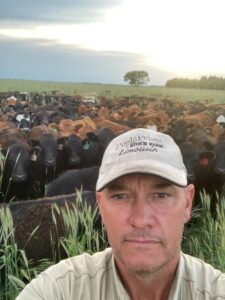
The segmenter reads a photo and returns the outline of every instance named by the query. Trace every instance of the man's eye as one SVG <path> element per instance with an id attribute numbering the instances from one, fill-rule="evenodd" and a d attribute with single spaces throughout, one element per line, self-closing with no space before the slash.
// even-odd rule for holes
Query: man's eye
<path id="1" fill-rule="evenodd" d="M 169 194 L 167 193 L 162 192 L 160 193 L 154 193 L 154 197 L 157 199 L 165 199 L 169 197 Z"/>
<path id="2" fill-rule="evenodd" d="M 127 195 L 125 194 L 114 194 L 113 196 L 112 194 L 112 199 L 119 200 L 123 200 L 127 199 Z"/>

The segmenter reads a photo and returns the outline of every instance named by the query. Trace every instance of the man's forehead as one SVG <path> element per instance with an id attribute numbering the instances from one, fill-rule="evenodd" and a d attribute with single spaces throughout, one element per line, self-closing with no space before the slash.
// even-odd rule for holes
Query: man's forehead
<path id="1" fill-rule="evenodd" d="M 128 183 L 128 185 L 131 180 L 133 181 L 137 181 L 137 182 L 145 180 L 154 185 L 160 185 L 165 186 L 174 185 L 173 183 L 166 179 L 158 176 L 157 175 L 142 173 L 134 173 L 132 174 L 128 174 L 116 179 L 107 185 L 106 188 L 112 188 L 120 186 L 122 186 Z"/>

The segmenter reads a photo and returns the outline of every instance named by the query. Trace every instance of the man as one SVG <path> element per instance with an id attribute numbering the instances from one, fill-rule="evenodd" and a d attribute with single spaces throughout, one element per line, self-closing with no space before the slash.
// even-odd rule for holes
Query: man
<path id="1" fill-rule="evenodd" d="M 194 185 L 187 185 L 187 175 L 180 150 L 172 138 L 168 135 L 147 129 L 135 129 L 122 134 L 111 141 L 104 154 L 96 187 L 98 203 L 103 222 L 106 228 L 111 247 L 102 252 L 91 255 L 85 254 L 64 260 L 43 272 L 26 286 L 17 299 L 21 300 L 44 299 L 49 300 L 96 299 L 111 300 L 118 299 L 147 300 L 167 299 L 171 300 L 194 299 L 225 299 L 225 275 L 211 266 L 198 259 L 182 253 L 180 247 L 184 224 L 188 222 L 190 218 L 194 189 Z"/>

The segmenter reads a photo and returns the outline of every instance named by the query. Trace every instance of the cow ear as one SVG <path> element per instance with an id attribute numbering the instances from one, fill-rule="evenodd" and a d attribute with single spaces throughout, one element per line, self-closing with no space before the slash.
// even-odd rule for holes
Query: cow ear
<path id="1" fill-rule="evenodd" d="M 215 150 L 214 149 L 214 146 L 211 142 L 207 141 L 204 141 L 202 144 L 205 149 L 211 151 Z"/>
<path id="2" fill-rule="evenodd" d="M 91 141 L 97 141 L 98 140 L 98 136 L 93 132 L 87 132 L 86 134 L 87 138 Z"/>
<path id="3" fill-rule="evenodd" d="M 74 128 L 74 133 L 77 134 L 79 133 L 80 129 L 84 127 L 85 126 L 81 123 L 79 123 L 75 125 Z"/>
<path id="4" fill-rule="evenodd" d="M 65 144 L 69 139 L 69 137 L 61 137 L 57 139 L 58 144 Z"/>
<path id="5" fill-rule="evenodd" d="M 54 123 L 50 123 L 48 126 L 54 133 L 59 134 L 60 132 L 60 128 L 58 124 Z"/>
<path id="6" fill-rule="evenodd" d="M 27 141 L 30 146 L 34 148 L 37 147 L 41 146 L 40 145 L 40 144 L 39 140 L 33 139 L 28 139 L 28 141 Z"/>

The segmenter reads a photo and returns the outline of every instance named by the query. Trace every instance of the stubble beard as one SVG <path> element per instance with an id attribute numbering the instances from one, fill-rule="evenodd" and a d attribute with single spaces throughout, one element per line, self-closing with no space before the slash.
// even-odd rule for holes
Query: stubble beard
<path id="1" fill-rule="evenodd" d="M 149 263 L 145 263 L 137 261 L 132 263 L 129 262 L 129 258 L 127 259 L 129 255 L 129 253 L 124 253 L 126 254 L 121 253 L 121 251 L 112 247 L 116 261 L 119 266 L 123 266 L 123 270 L 125 268 L 127 271 L 129 273 L 136 276 L 136 277 L 145 278 L 152 276 L 164 269 L 167 264 L 176 257 L 177 253 L 177 251 L 171 252 L 170 253 L 167 257 L 163 256 L 161 260 L 157 262 L 149 260 Z M 164 248 L 167 246 L 164 244 L 162 244 L 162 248 Z"/>
<path id="2" fill-rule="evenodd" d="M 125 268 L 128 272 L 129 273 L 141 278 L 144 278 L 155 275 L 156 273 L 160 273 L 171 261 L 175 260 L 179 257 L 180 251 L 180 247 L 182 239 L 184 227 L 182 223 L 182 227 L 180 233 L 180 238 L 176 248 L 172 249 L 173 248 L 167 248 L 169 247 L 167 242 L 164 238 L 160 242 L 162 253 L 168 253 L 168 255 L 163 255 L 161 260 L 157 263 L 153 261 L 150 263 L 141 263 L 139 262 L 129 263 L 129 254 L 127 249 L 124 253 L 124 251 L 119 249 L 124 249 L 124 242 L 122 239 L 120 242 L 120 247 L 115 246 L 112 242 L 111 245 L 114 255 L 116 261 L 119 266 L 123 266 L 123 270 Z"/>

